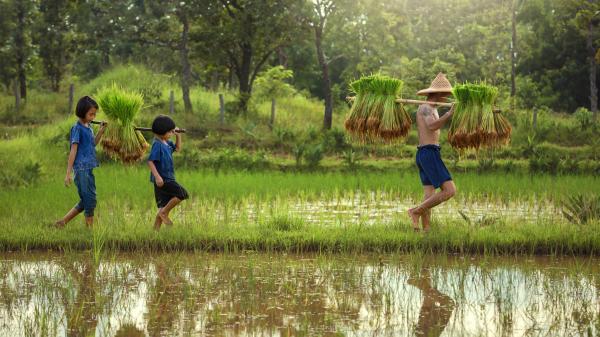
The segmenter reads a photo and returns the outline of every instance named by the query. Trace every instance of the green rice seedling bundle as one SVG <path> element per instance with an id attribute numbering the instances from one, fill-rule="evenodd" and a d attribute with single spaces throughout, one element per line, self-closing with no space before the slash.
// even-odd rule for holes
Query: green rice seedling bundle
<path id="1" fill-rule="evenodd" d="M 99 103 L 101 109 L 107 116 L 110 121 L 102 141 L 103 148 L 112 158 L 120 160 L 125 163 L 131 163 L 140 159 L 148 148 L 148 144 L 143 136 L 140 132 L 135 130 L 134 122 L 135 118 L 143 106 L 143 98 L 140 93 L 127 91 L 114 85 L 101 90 L 98 95 Z"/>
<path id="2" fill-rule="evenodd" d="M 377 74 L 363 77 L 351 83 L 350 88 L 355 94 L 355 98 L 348 117 L 345 122 L 345 128 L 353 137 L 360 142 L 375 142 L 380 141 L 387 142 L 391 142 L 403 139 L 408 133 L 412 122 L 409 115 L 404 109 L 402 105 L 397 103 L 396 99 L 400 96 L 403 83 L 401 80 L 396 79 L 386 76 Z"/>
<path id="3" fill-rule="evenodd" d="M 466 83 L 454 87 L 453 94 L 456 100 L 455 110 L 448 134 L 448 140 L 453 147 L 459 149 L 478 149 L 481 147 L 490 147 L 506 143 L 510 135 L 511 127 L 507 120 L 498 113 L 494 113 L 493 105 L 498 95 L 498 88 L 482 83 L 476 84 Z"/>
<path id="4" fill-rule="evenodd" d="M 512 127 L 508 120 L 502 114 L 498 113 L 494 113 L 494 124 L 496 128 L 497 137 L 496 144 L 497 146 L 507 145 L 510 140 L 511 133 L 512 131 Z"/>

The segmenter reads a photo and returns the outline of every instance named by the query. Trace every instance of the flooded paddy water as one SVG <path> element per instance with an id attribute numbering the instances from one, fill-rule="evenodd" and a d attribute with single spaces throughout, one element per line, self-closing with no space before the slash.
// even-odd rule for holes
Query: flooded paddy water
<path id="1" fill-rule="evenodd" d="M 96 264 L 89 253 L 0 253 L 0 336 L 349 336 L 600 336 L 600 260 L 595 258 L 434 256 L 409 255 L 299 255 L 246 253 L 240 254 L 146 253 L 109 255 Z"/>
<path id="2" fill-rule="evenodd" d="M 219 200 L 190 202 L 182 207 L 181 216 L 189 218 L 212 218 L 218 222 L 242 222 L 252 223 L 278 215 L 283 215 L 301 219 L 306 222 L 322 226 L 329 226 L 353 224 L 384 224 L 407 218 L 406 210 L 422 202 L 418 199 L 381 192 L 357 192 L 346 192 L 335 197 L 330 195 L 307 198 L 301 197 L 280 196 L 267 200 L 246 198 L 230 203 Z M 434 220 L 464 220 L 472 222 L 491 221 L 523 221 L 533 223 L 563 219 L 561 205 L 545 198 L 537 199 L 507 199 L 478 197 L 468 198 L 452 199 L 437 206 L 432 213 Z M 205 214 L 206 209 L 212 214 Z"/>

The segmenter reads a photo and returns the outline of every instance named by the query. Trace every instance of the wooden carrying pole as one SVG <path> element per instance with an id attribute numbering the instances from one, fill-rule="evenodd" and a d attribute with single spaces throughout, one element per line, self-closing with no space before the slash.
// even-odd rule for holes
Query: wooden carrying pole
<path id="1" fill-rule="evenodd" d="M 138 131 L 147 131 L 151 132 L 152 130 L 151 128 L 143 127 L 135 127 L 135 130 Z M 181 133 L 186 133 L 186 130 L 184 129 L 179 129 L 174 132 Z M 91 121 L 92 124 L 101 124 L 105 122 L 99 121 Z"/>
<path id="2" fill-rule="evenodd" d="M 397 104 L 398 103 L 409 104 L 414 104 L 418 105 L 423 104 L 428 104 L 441 106 L 446 107 L 452 107 L 453 103 L 443 102 L 437 102 L 420 100 L 406 99 L 401 99 L 400 98 L 396 99 Z M 502 112 L 499 108 L 494 108 L 493 112 L 498 113 Z M 349 101 L 353 101 L 355 97 L 347 97 L 346 99 Z"/>

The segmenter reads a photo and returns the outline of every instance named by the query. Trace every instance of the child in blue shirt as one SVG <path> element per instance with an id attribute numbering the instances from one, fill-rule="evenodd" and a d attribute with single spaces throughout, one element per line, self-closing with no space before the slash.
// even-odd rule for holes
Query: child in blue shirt
<path id="1" fill-rule="evenodd" d="M 186 190 L 176 182 L 174 172 L 173 159 L 172 154 L 176 151 L 180 151 L 182 142 L 181 135 L 178 131 L 173 120 L 169 116 L 160 115 L 155 118 L 152 124 L 152 130 L 155 136 L 148 159 L 148 165 L 151 171 L 150 180 L 154 185 L 154 191 L 156 203 L 159 210 L 155 218 L 154 229 L 159 230 L 162 223 L 172 226 L 172 222 L 169 216 L 170 211 L 183 200 L 188 199 L 188 194 Z M 174 133 L 176 137 L 176 144 L 169 140 Z"/>
<path id="2" fill-rule="evenodd" d="M 67 223 L 80 213 L 84 212 L 86 225 L 91 227 L 93 223 L 94 212 L 96 205 L 96 197 L 95 178 L 93 174 L 93 169 L 98 166 L 96 155 L 95 146 L 99 143 L 106 128 L 106 123 L 102 124 L 97 135 L 95 137 L 90 123 L 96 116 L 98 105 L 90 96 L 84 96 L 78 102 L 76 108 L 76 115 L 79 119 L 75 125 L 71 128 L 70 135 L 70 152 L 68 157 L 67 170 L 64 183 L 68 188 L 72 181 L 72 173 L 74 173 L 74 181 L 77 188 L 80 199 L 78 203 L 61 219 L 55 222 L 55 226 L 61 228 Z"/>

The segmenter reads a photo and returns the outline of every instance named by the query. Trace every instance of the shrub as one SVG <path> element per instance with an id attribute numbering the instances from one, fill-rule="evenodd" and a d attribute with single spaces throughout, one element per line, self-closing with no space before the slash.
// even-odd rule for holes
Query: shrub
<path id="1" fill-rule="evenodd" d="M 321 144 L 317 145 L 315 145 L 310 147 L 305 150 L 304 154 L 304 158 L 308 167 L 310 168 L 314 168 L 318 167 L 320 163 L 323 158 L 323 148 Z"/>

